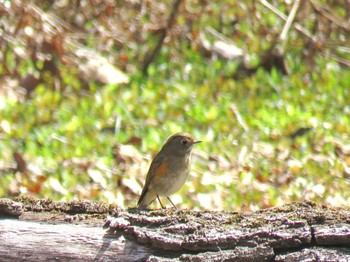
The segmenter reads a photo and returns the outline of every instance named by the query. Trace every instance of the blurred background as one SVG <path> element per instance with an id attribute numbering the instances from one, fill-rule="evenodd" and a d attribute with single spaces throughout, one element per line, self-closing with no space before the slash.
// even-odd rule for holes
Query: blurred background
<path id="1" fill-rule="evenodd" d="M 314 201 L 334 206 L 350 206 L 350 1 L 287 1 L 177 0 L 169 1 L 141 0 L 119 1 L 79 0 L 37 1 L 0 0 L 0 197 L 31 196 L 56 200 L 88 199 L 105 201 L 124 207 L 136 206 L 150 162 L 170 134 L 184 130 L 204 142 L 194 147 L 192 171 L 185 186 L 171 198 L 180 208 L 231 210 L 253 210 L 270 207 L 293 201 Z"/>

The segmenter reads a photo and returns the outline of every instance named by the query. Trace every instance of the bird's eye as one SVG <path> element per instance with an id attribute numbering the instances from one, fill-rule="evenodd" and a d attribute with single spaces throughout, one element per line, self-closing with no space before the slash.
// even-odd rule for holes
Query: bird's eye
<path id="1" fill-rule="evenodd" d="M 185 145 L 189 142 L 187 140 L 183 140 L 180 142 L 184 145 Z"/>

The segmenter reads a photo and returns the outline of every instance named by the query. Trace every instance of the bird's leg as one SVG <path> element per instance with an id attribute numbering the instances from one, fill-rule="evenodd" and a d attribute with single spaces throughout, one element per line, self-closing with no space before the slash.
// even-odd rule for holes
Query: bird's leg
<path id="1" fill-rule="evenodd" d="M 168 196 L 167 198 L 173 206 L 176 210 L 177 208 Z"/>
<path id="2" fill-rule="evenodd" d="M 163 206 L 162 202 L 160 200 L 159 196 L 157 194 L 157 198 L 163 210 L 164 208 L 165 210 L 165 206 Z"/>
<path id="3" fill-rule="evenodd" d="M 147 206 L 147 207 L 152 204 L 155 200 L 157 198 L 154 198 Z M 158 196 L 157 195 L 157 197 L 158 197 Z M 158 200 L 159 200 L 159 199 L 158 198 Z"/>

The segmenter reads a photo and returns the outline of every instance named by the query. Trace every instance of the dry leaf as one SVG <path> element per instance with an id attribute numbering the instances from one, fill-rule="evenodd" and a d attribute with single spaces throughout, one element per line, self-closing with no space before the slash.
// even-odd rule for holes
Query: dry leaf
<path id="1" fill-rule="evenodd" d="M 104 84 L 110 84 L 129 83 L 129 77 L 118 69 L 108 62 L 108 60 L 102 57 L 92 58 L 85 64 L 85 63 L 80 64 L 79 69 L 83 79 L 87 82 L 92 81 L 96 81 L 100 82 Z"/>

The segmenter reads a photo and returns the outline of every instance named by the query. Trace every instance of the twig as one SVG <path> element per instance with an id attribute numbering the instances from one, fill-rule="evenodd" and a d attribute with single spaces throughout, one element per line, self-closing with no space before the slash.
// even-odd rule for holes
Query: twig
<path id="1" fill-rule="evenodd" d="M 216 30 L 210 26 L 208 26 L 204 29 L 208 32 L 211 33 L 211 34 L 219 39 L 224 42 L 233 44 L 234 46 L 235 44 L 235 42 L 230 39 Z"/>
<path id="2" fill-rule="evenodd" d="M 286 44 L 287 44 L 287 35 L 289 31 L 296 14 L 298 9 L 299 9 L 300 4 L 300 0 L 295 0 L 294 4 L 286 22 L 284 27 L 280 36 L 280 40 L 282 43 L 282 48 L 281 46 L 282 53 L 284 53 Z"/>
<path id="3" fill-rule="evenodd" d="M 235 115 L 237 119 L 239 124 L 241 125 L 245 132 L 248 132 L 249 130 L 249 128 L 244 121 L 236 106 L 233 103 L 232 105 L 231 103 L 230 108 Z"/>
<path id="4" fill-rule="evenodd" d="M 339 57 L 335 55 L 328 52 L 322 52 L 321 54 L 328 58 L 330 58 L 334 60 L 340 64 L 347 67 L 350 67 L 350 61 L 347 60 Z"/>
<path id="5" fill-rule="evenodd" d="M 143 67 L 142 71 L 144 75 L 147 75 L 148 68 L 149 66 L 156 57 L 158 54 L 161 48 L 166 37 L 167 33 L 171 27 L 173 23 L 179 7 L 182 0 L 176 0 L 173 6 L 172 11 L 167 21 L 166 27 L 164 29 L 161 33 L 161 35 L 157 44 L 153 51 L 150 55 L 146 55 L 143 65 Z"/>
<path id="6" fill-rule="evenodd" d="M 341 28 L 347 31 L 349 31 L 350 29 L 350 23 L 345 21 L 343 21 L 336 16 L 334 15 L 328 10 L 318 4 L 314 1 L 310 1 L 315 10 L 322 15 L 328 19 L 336 25 Z"/>
<path id="7" fill-rule="evenodd" d="M 317 11 L 324 15 L 333 22 L 337 25 L 345 29 L 348 29 L 346 25 L 344 25 L 337 19 L 335 17 L 328 14 L 326 16 L 326 11 L 317 5 L 312 1 L 311 2 L 316 10 Z M 287 16 L 282 13 L 272 5 L 268 2 L 265 0 L 259 0 L 260 3 L 277 15 L 277 16 L 286 21 L 290 16 L 291 18 L 292 11 L 289 17 L 287 19 Z M 299 32 L 310 39 L 315 45 L 318 42 L 316 37 L 312 36 L 307 30 L 298 24 L 294 24 L 294 28 Z M 350 67 L 350 61 L 340 58 L 332 54 L 323 52 L 322 54 L 327 57 L 329 57 L 333 59 L 344 66 Z"/>
<path id="8" fill-rule="evenodd" d="M 288 19 L 287 16 L 282 13 L 272 5 L 265 0 L 259 0 L 259 2 L 274 13 L 279 17 L 285 21 Z M 301 33 L 307 37 L 313 42 L 316 43 L 317 41 L 317 39 L 310 34 L 307 30 L 298 24 L 294 24 L 294 28 Z"/>
<path id="9" fill-rule="evenodd" d="M 350 53 L 350 48 L 349 47 L 341 46 L 337 46 L 336 49 L 341 52 Z"/>

